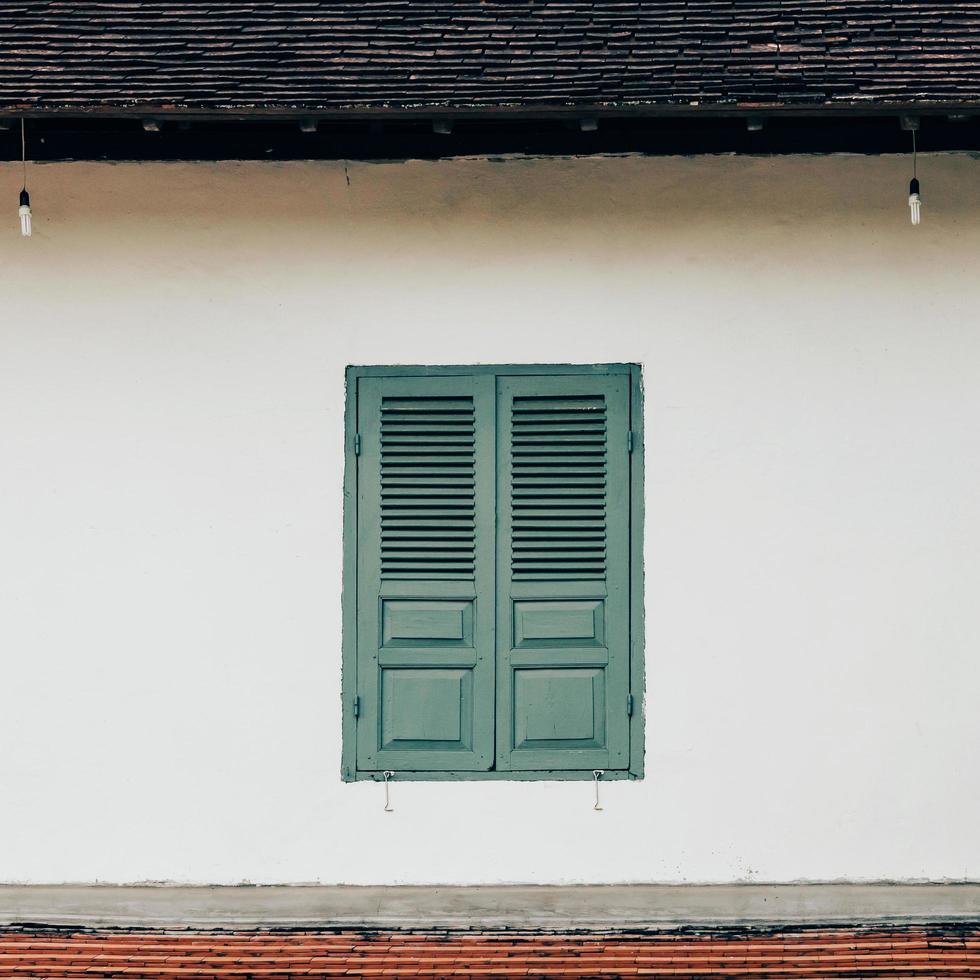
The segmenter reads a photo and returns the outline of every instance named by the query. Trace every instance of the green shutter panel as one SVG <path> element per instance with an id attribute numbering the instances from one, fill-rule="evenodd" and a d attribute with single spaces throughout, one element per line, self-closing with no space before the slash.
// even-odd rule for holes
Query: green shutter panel
<path id="1" fill-rule="evenodd" d="M 498 377 L 497 678 L 497 768 L 503 770 L 557 770 L 626 769 L 629 761 L 629 378 L 622 376 Z"/>
<path id="2" fill-rule="evenodd" d="M 465 377 L 360 378 L 358 384 L 358 480 L 357 681 L 360 713 L 357 719 L 357 763 L 360 770 L 486 770 L 493 762 L 494 669 L 493 633 L 494 599 L 494 379 Z"/>

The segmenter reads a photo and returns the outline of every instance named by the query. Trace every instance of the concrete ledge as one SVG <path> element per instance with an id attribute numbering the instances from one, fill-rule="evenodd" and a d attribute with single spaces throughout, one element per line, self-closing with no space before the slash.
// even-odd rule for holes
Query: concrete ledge
<path id="1" fill-rule="evenodd" d="M 980 885 L 828 884 L 780 885 L 738 885 L 432 886 L 124 886 L 74 885 L 52 886 L 0 886 L 0 926 L 28 923 L 85 927 L 226 928 L 276 927 L 455 928 L 510 928 L 554 930 L 674 928 L 684 926 L 742 927 L 980 922 Z"/>

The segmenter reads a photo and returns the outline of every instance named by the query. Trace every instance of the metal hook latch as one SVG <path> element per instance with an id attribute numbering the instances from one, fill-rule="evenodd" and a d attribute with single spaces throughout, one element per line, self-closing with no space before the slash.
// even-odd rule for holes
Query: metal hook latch
<path id="1" fill-rule="evenodd" d="M 595 800 L 593 810 L 598 811 L 602 811 L 604 808 L 600 805 L 599 790 L 599 778 L 604 774 L 604 770 L 597 770 L 593 770 L 595 796 Z"/>
<path id="2" fill-rule="evenodd" d="M 384 812 L 393 812 L 393 809 L 390 804 L 389 780 L 394 776 L 394 772 L 386 770 L 383 773 L 385 789 L 385 799 Z"/>

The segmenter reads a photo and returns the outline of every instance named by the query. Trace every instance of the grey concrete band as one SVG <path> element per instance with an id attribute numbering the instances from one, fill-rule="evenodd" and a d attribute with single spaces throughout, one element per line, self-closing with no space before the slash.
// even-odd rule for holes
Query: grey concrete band
<path id="1" fill-rule="evenodd" d="M 88 927 L 224 928 L 291 927 L 598 929 L 674 928 L 681 926 L 745 926 L 954 922 L 980 922 L 980 884 L 781 884 L 773 885 L 397 886 L 114 886 L 108 885 L 0 886 L 0 926 L 28 923 Z"/>

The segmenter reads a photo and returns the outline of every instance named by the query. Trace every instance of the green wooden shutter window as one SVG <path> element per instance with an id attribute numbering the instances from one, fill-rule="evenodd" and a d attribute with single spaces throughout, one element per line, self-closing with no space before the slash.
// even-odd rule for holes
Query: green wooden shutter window
<path id="1" fill-rule="evenodd" d="M 474 368 L 474 373 L 448 376 L 370 376 L 357 378 L 356 547 L 356 768 L 360 772 L 448 773 L 566 773 L 627 770 L 630 763 L 630 374 L 512 375 Z"/>
<path id="2" fill-rule="evenodd" d="M 504 770 L 625 769 L 629 762 L 629 568 L 628 377 L 586 377 L 506 378 L 498 379 L 497 678 L 497 768 Z"/>
<path id="3" fill-rule="evenodd" d="M 494 398 L 493 378 L 361 378 L 357 397 L 361 448 L 358 469 L 358 587 L 357 674 L 360 711 L 357 727 L 358 768 L 380 770 L 487 770 L 493 764 L 494 658 L 493 648 Z"/>

